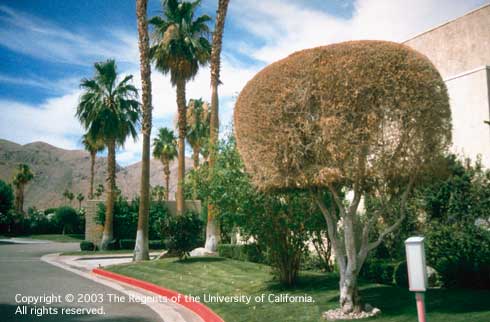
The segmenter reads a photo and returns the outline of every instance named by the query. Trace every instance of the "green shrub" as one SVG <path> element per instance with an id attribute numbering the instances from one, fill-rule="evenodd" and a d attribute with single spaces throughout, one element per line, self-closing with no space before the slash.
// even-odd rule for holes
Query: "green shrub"
<path id="1" fill-rule="evenodd" d="M 169 218 L 166 224 L 163 228 L 163 234 L 168 237 L 166 242 L 166 246 L 170 253 L 176 253 L 180 259 L 184 259 L 188 256 L 190 251 L 203 243 L 202 235 L 203 223 L 199 215 L 194 212 L 189 211 L 184 214 Z"/>
<path id="2" fill-rule="evenodd" d="M 393 280 L 396 286 L 408 288 L 408 273 L 407 262 L 405 261 L 401 261 L 403 262 L 400 262 L 396 265 L 393 277 Z"/>
<path id="3" fill-rule="evenodd" d="M 122 239 L 120 240 L 119 241 L 119 248 L 122 249 L 134 249 L 135 247 L 135 242 L 137 242 L 133 239 Z"/>
<path id="4" fill-rule="evenodd" d="M 442 282 L 445 287 L 490 288 L 490 232 L 471 223 L 465 224 L 444 225 L 438 224 L 431 225 L 427 230 L 426 239 L 427 259 L 428 265 L 432 266 L 439 272 Z"/>
<path id="5" fill-rule="evenodd" d="M 75 209 L 67 206 L 64 206 L 57 209 L 53 218 L 55 222 L 62 226 L 62 234 L 73 232 L 75 228 L 76 228 L 80 221 L 80 217 Z"/>
<path id="6" fill-rule="evenodd" d="M 159 240 L 149 240 L 149 249 L 152 250 L 159 250 L 164 249 L 164 245 L 163 241 Z"/>
<path id="7" fill-rule="evenodd" d="M 107 245 L 107 250 L 118 250 L 119 248 L 119 241 L 116 239 L 114 239 L 110 241 L 109 242 Z"/>
<path id="8" fill-rule="evenodd" d="M 87 240 L 83 240 L 85 241 L 80 242 L 80 247 L 81 251 L 93 251 L 97 250 L 97 249 L 96 245 L 92 242 Z"/>
<path id="9" fill-rule="evenodd" d="M 395 282 L 393 279 L 395 270 L 397 263 L 389 260 L 385 260 L 373 258 L 369 258 L 364 264 L 360 272 L 360 277 L 376 283 L 391 285 Z"/>
<path id="10" fill-rule="evenodd" d="M 222 257 L 243 261 L 248 261 L 258 263 L 268 263 L 267 257 L 257 244 L 252 243 L 250 244 L 239 245 L 225 244 L 219 244 L 217 247 L 218 255 Z"/>
<path id="11" fill-rule="evenodd" d="M 14 196 L 12 188 L 10 185 L 1 180 L 0 181 L 0 224 L 5 224 L 10 223 L 10 211 L 12 210 L 14 202 Z"/>

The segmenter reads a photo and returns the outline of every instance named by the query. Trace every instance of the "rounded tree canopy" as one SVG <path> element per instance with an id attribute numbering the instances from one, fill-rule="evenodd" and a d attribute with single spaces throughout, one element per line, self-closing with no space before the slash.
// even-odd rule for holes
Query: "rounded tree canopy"
<path id="1" fill-rule="evenodd" d="M 384 184 L 416 174 L 449 147 L 451 140 L 451 115 L 446 87 L 437 70 L 426 57 L 404 45 L 382 41 L 353 41 L 300 51 L 263 69 L 245 86 L 237 100 L 234 117 L 237 146 L 255 185 L 263 190 L 318 187 L 340 183 L 344 185 L 365 184 Z"/>

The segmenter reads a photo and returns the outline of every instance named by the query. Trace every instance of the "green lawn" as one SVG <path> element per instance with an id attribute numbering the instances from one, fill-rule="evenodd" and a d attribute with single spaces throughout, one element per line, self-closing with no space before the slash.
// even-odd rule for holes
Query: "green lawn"
<path id="1" fill-rule="evenodd" d="M 74 256 L 93 255 L 109 255 L 114 254 L 119 255 L 124 254 L 133 255 L 133 250 L 129 250 L 125 249 L 127 250 L 117 250 L 97 251 L 77 251 L 67 252 L 61 253 L 61 256 Z M 160 253 L 164 250 L 150 250 L 150 253 Z"/>
<path id="2" fill-rule="evenodd" d="M 228 322 L 251 322 L 255 321 L 280 322 L 288 321 L 303 322 L 325 321 L 320 318 L 322 311 L 337 307 L 338 295 L 338 280 L 336 275 L 307 272 L 302 274 L 298 285 L 293 289 L 285 289 L 272 280 L 269 266 L 220 258 L 193 258 L 181 263 L 175 259 L 166 259 L 141 263 L 126 264 L 109 267 L 111 271 L 148 281 L 180 292 L 187 295 L 199 296 L 203 298 L 204 294 L 219 295 L 250 295 L 273 294 L 308 295 L 313 297 L 315 303 L 289 303 L 253 302 L 248 305 L 244 303 L 205 303 Z M 458 290 L 430 290 L 426 296 L 429 322 L 490 322 L 490 291 Z M 361 295 L 365 301 L 382 310 L 382 315 L 371 320 L 391 322 L 416 321 L 416 312 L 413 294 L 405 289 L 375 284 L 363 283 Z"/>
<path id="3" fill-rule="evenodd" d="M 47 240 L 57 242 L 79 242 L 83 240 L 85 235 L 81 234 L 64 234 L 66 235 L 58 234 L 40 234 L 42 235 L 38 235 L 22 236 L 22 238 L 29 238 L 41 240 Z"/>

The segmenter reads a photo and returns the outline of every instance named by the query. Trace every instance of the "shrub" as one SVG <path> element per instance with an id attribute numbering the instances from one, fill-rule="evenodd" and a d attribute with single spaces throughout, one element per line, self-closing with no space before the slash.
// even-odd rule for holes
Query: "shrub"
<path id="1" fill-rule="evenodd" d="M 133 239 L 121 239 L 119 242 L 119 248 L 122 249 L 134 249 L 135 247 L 135 240 Z"/>
<path id="2" fill-rule="evenodd" d="M 163 228 L 163 234 L 168 238 L 166 243 L 169 253 L 176 253 L 180 259 L 184 259 L 188 256 L 190 251 L 203 243 L 202 236 L 203 223 L 199 215 L 194 212 L 189 211 L 184 214 L 169 218 L 166 224 Z"/>
<path id="3" fill-rule="evenodd" d="M 394 283 L 393 278 L 395 270 L 397 263 L 389 260 L 384 260 L 373 258 L 369 258 L 364 264 L 360 272 L 361 277 L 370 281 L 383 284 L 391 285 Z"/>
<path id="4" fill-rule="evenodd" d="M 164 245 L 163 241 L 159 240 L 149 240 L 149 249 L 152 250 L 159 250 L 164 249 Z"/>
<path id="5" fill-rule="evenodd" d="M 74 228 L 79 224 L 80 218 L 77 212 L 74 208 L 66 206 L 57 209 L 55 213 L 54 220 L 56 222 L 62 227 L 62 234 L 65 234 L 67 232 L 73 232 Z"/>
<path id="6" fill-rule="evenodd" d="M 408 272 L 407 263 L 406 261 L 402 261 L 397 264 L 394 271 L 393 280 L 395 284 L 396 285 L 400 287 L 408 287 Z"/>
<path id="7" fill-rule="evenodd" d="M 81 251 L 93 251 L 97 250 L 97 249 L 96 245 L 92 242 L 87 240 L 83 240 L 85 241 L 80 242 L 80 247 Z"/>
<path id="8" fill-rule="evenodd" d="M 4 223 L 7 221 L 10 210 L 13 208 L 14 198 L 12 187 L 8 184 L 1 180 L 0 181 L 0 223 Z"/>
<path id="9" fill-rule="evenodd" d="M 440 274 L 444 286 L 449 287 L 490 288 L 490 232 L 471 223 L 469 224 L 458 224 L 448 225 L 434 224 L 429 227 L 426 234 L 427 258 L 428 264 L 436 269 Z"/>
<path id="10" fill-rule="evenodd" d="M 243 261 L 248 261 L 258 263 L 266 263 L 268 262 L 266 254 L 261 250 L 257 244 L 253 243 L 251 244 L 238 245 L 226 244 L 219 244 L 217 247 L 218 255 L 222 257 Z"/>

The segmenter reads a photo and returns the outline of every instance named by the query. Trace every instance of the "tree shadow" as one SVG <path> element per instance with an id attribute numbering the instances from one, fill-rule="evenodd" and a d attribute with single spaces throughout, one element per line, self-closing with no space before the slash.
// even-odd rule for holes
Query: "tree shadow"
<path id="1" fill-rule="evenodd" d="M 301 273 L 297 281 L 294 285 L 289 286 L 281 284 L 275 277 L 270 281 L 267 284 L 266 290 L 277 292 L 286 291 L 308 292 L 309 291 L 322 291 L 329 290 L 329 291 L 338 289 L 338 275 L 334 273 Z"/>
<path id="2" fill-rule="evenodd" d="M 201 262 L 199 263 L 204 263 L 219 262 L 227 260 L 225 259 L 220 257 L 208 256 L 204 256 L 202 257 L 190 257 L 186 259 L 181 260 L 177 259 L 174 261 L 175 263 L 184 264 L 189 264 Z"/>

